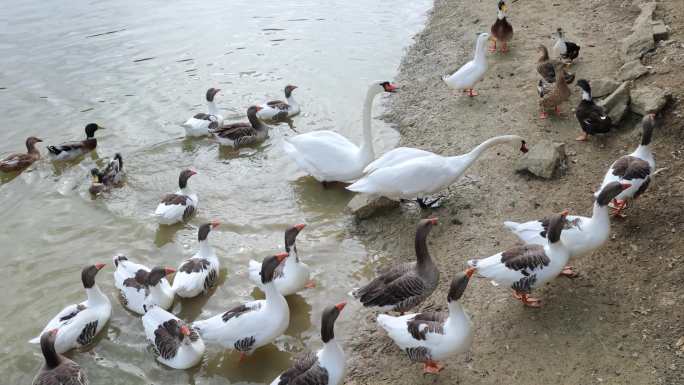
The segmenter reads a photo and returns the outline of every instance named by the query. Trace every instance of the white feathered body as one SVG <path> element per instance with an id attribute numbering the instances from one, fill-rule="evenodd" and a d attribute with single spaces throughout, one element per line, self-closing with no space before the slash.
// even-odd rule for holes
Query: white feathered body
<path id="1" fill-rule="evenodd" d="M 277 275 L 273 282 L 277 290 L 284 296 L 292 295 L 304 289 L 310 278 L 310 267 L 301 261 L 297 262 L 295 255 L 291 255 L 286 258 L 282 271 L 282 275 Z M 262 265 L 259 261 L 249 260 L 249 279 L 263 291 L 265 286 L 261 283 L 261 278 L 260 274 Z"/>
<path id="2" fill-rule="evenodd" d="M 192 257 L 183 261 L 177 270 L 174 279 L 172 287 L 173 291 L 179 296 L 185 298 L 191 298 L 199 295 L 209 289 L 206 285 L 209 282 L 215 283 L 218 276 L 219 268 L 219 261 L 213 249 L 209 246 L 206 240 L 201 242 L 200 251 Z M 192 263 L 196 261 L 205 261 L 209 264 L 207 268 L 200 271 L 184 272 L 182 267 L 187 263 Z"/>
<path id="3" fill-rule="evenodd" d="M 126 309 L 138 314 L 145 314 L 145 306 L 155 305 L 165 309 L 169 309 L 173 303 L 174 293 L 171 286 L 166 278 L 162 278 L 158 285 L 145 289 L 138 289 L 124 285 L 124 281 L 130 278 L 134 278 L 137 271 L 142 270 L 149 272 L 149 268 L 143 265 L 132 262 L 128 260 L 120 260 L 114 257 L 116 268 L 114 272 L 114 279 L 115 287 L 121 291 L 122 303 Z"/>
<path id="4" fill-rule="evenodd" d="M 159 203 L 155 211 L 154 216 L 159 224 L 170 225 L 184 221 L 184 214 L 187 207 L 186 205 L 174 204 L 168 205 L 164 203 Z M 187 193 L 182 190 L 176 191 L 176 194 L 181 195 L 185 195 L 189 198 L 188 202 L 194 209 L 196 211 L 198 204 L 198 195 L 194 193 Z"/>
<path id="5" fill-rule="evenodd" d="M 615 161 L 605 175 L 600 187 L 596 190 L 595 197 L 597 197 L 599 192 L 609 183 L 617 181 L 623 181 L 632 185 L 620 193 L 615 199 L 620 200 L 624 200 L 633 199 L 636 194 L 642 186 L 651 177 L 643 178 L 636 178 L 628 180 L 623 180 L 618 176 L 614 175 L 613 171 L 615 167 Z M 647 162 L 651 169 L 651 174 L 654 172 L 656 164 L 655 159 L 651 151 L 649 146 L 640 145 L 636 150 L 628 155 L 630 156 L 641 159 Z"/>
<path id="6" fill-rule="evenodd" d="M 184 338 L 175 355 L 171 358 L 165 358 L 161 356 L 157 356 L 157 360 L 161 363 L 175 369 L 188 369 L 198 364 L 201 360 L 205 350 L 205 344 L 200 336 L 196 341 L 192 341 L 188 338 Z M 154 306 L 148 310 L 142 318 L 142 322 L 144 327 L 146 337 L 151 344 L 155 345 L 155 330 L 162 324 L 172 319 L 180 321 L 176 316 L 158 307 Z"/>

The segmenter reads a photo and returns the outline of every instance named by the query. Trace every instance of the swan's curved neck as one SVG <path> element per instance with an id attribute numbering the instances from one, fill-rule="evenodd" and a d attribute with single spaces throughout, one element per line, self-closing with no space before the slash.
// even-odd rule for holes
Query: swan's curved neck
<path id="1" fill-rule="evenodd" d="M 208 101 L 207 103 L 208 109 L 208 113 L 211 115 L 219 115 L 219 111 L 214 101 Z"/>
<path id="2" fill-rule="evenodd" d="M 505 135 L 488 139 L 476 147 L 468 153 L 460 156 L 450 157 L 450 159 L 459 161 L 460 168 L 464 168 L 468 167 L 476 160 L 481 156 L 484 151 L 493 146 L 504 143 L 508 143 L 514 140 L 521 140 L 517 137 L 512 135 Z M 465 167 L 460 163 L 465 157 Z"/>
<path id="3" fill-rule="evenodd" d="M 374 160 L 375 156 L 373 148 L 373 140 L 371 130 L 371 111 L 374 98 L 377 94 L 377 93 L 372 86 L 367 92 L 363 109 L 363 141 L 360 150 L 364 167 Z"/>

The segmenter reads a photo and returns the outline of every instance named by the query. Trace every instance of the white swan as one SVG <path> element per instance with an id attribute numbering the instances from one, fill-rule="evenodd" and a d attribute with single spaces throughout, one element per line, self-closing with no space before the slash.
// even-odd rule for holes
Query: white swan
<path id="1" fill-rule="evenodd" d="M 439 155 L 426 151 L 403 147 L 392 150 L 370 164 L 365 169 L 370 173 L 346 188 L 352 191 L 371 194 L 381 195 L 391 199 L 416 199 L 423 209 L 435 204 L 437 200 L 427 203 L 422 199 L 426 196 L 435 193 L 454 183 L 474 162 L 487 148 L 500 143 L 510 143 L 523 152 L 527 152 L 526 141 L 518 135 L 505 135 L 489 139 L 476 147 L 471 151 L 463 155 L 447 157 Z"/>
<path id="2" fill-rule="evenodd" d="M 298 166 L 319 181 L 325 184 L 329 182 L 349 182 L 357 179 L 363 175 L 363 169 L 374 159 L 375 155 L 373 150 L 371 128 L 371 110 L 374 97 L 381 92 L 396 92 L 397 88 L 395 84 L 386 81 L 382 82 L 373 82 L 368 89 L 363 111 L 363 140 L 360 148 L 338 133 L 327 130 L 315 131 L 284 139 L 284 150 L 290 157 L 294 159 Z"/>
<path id="3" fill-rule="evenodd" d="M 473 90 L 474 85 L 482 79 L 488 67 L 485 50 L 485 46 L 489 37 L 489 33 L 482 33 L 478 35 L 475 46 L 474 59 L 466 63 L 450 76 L 444 76 L 442 79 L 449 87 L 458 90 L 467 91 L 469 96 L 478 96 L 477 92 Z"/>

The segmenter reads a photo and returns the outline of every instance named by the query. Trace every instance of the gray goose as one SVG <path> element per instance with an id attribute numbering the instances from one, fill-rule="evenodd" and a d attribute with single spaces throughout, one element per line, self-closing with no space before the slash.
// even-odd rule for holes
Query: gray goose
<path id="1" fill-rule="evenodd" d="M 86 373 L 77 363 L 57 353 L 54 346 L 57 333 L 57 329 L 53 329 L 42 334 L 40 338 L 40 343 L 45 362 L 31 384 L 36 385 L 88 385 L 89 383 Z"/>
<path id="2" fill-rule="evenodd" d="M 270 127 L 265 124 L 257 117 L 257 113 L 263 108 L 259 106 L 250 106 L 247 111 L 248 123 L 243 122 L 224 125 L 219 128 L 210 130 L 215 136 L 219 144 L 235 148 L 254 145 L 258 144 L 264 141 L 269 137 L 268 132 Z"/>
<path id="3" fill-rule="evenodd" d="M 413 308 L 425 300 L 437 287 L 439 279 L 439 271 L 432 260 L 427 247 L 426 238 L 433 225 L 437 225 L 437 218 L 422 219 L 417 226 L 415 241 L 416 262 L 404 263 L 394 266 L 374 279 L 368 284 L 352 293 L 354 297 L 360 300 L 365 307 L 378 307 L 384 311 L 391 310 L 403 313 Z"/>
<path id="4" fill-rule="evenodd" d="M 40 139 L 32 136 L 27 138 L 26 141 L 27 153 L 15 153 L 9 155 L 0 161 L 0 171 L 5 172 L 15 172 L 23 170 L 31 165 L 40 158 L 40 152 L 35 148 L 35 144 L 43 141 Z"/>

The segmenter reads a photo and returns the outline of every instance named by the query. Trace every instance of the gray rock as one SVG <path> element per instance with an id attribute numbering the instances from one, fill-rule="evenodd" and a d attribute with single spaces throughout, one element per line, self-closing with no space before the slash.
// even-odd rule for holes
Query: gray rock
<path id="1" fill-rule="evenodd" d="M 658 112 L 665 106 L 671 97 L 671 93 L 670 92 L 654 86 L 641 86 L 631 91 L 631 104 L 630 109 L 635 113 L 643 115 L 650 112 Z"/>
<path id="2" fill-rule="evenodd" d="M 518 161 L 515 167 L 517 172 L 528 172 L 543 178 L 549 179 L 557 175 L 567 167 L 567 159 L 564 143 L 556 143 L 543 140 L 535 143 L 530 149 L 529 152 L 522 156 Z"/>
<path id="3" fill-rule="evenodd" d="M 604 99 L 598 102 L 597 104 L 603 107 L 612 120 L 613 124 L 618 124 L 626 114 L 630 100 L 630 94 L 631 82 L 623 82 L 614 92 Z"/>
<path id="4" fill-rule="evenodd" d="M 617 74 L 617 78 L 622 81 L 634 80 L 648 73 L 649 69 L 645 66 L 641 64 L 640 60 L 636 59 L 630 61 L 626 63 L 618 70 Z"/>
<path id="5" fill-rule="evenodd" d="M 656 8 L 656 2 L 655 1 L 651 2 L 645 3 L 638 5 L 641 10 L 640 14 L 635 20 L 633 24 L 632 31 L 636 31 L 643 28 L 650 27 L 653 22 L 653 14 Z"/>
<path id="6" fill-rule="evenodd" d="M 598 98 L 606 96 L 610 94 L 614 91 L 619 87 L 621 83 L 611 79 L 606 78 L 593 80 L 590 83 L 592 93 L 592 97 Z"/>
<path id="7" fill-rule="evenodd" d="M 387 198 L 368 194 L 358 194 L 348 203 L 347 207 L 353 215 L 360 219 L 366 219 L 371 217 L 383 210 L 398 207 L 400 203 L 398 201 L 394 201 Z"/>
<path id="8" fill-rule="evenodd" d="M 655 43 L 653 37 L 653 16 L 656 6 L 656 2 L 651 2 L 638 5 L 641 9 L 641 13 L 636 19 L 632 27 L 633 33 L 621 40 L 621 48 L 620 53 L 623 61 L 628 62 L 635 59 L 639 59 L 648 51 L 655 47 Z"/>
<path id="9" fill-rule="evenodd" d="M 669 36 L 669 27 L 662 22 L 660 21 L 653 24 L 653 37 L 656 42 L 666 40 L 668 40 Z"/>

